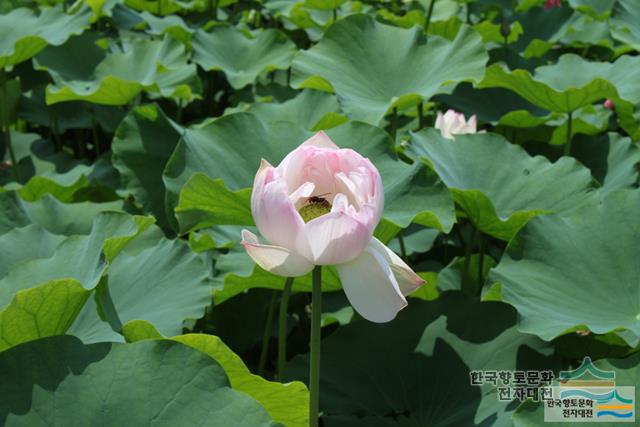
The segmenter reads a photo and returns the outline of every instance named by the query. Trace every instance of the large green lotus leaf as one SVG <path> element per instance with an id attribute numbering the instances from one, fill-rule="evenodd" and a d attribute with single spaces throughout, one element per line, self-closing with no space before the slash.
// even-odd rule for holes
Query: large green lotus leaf
<path id="1" fill-rule="evenodd" d="M 170 194 L 181 191 L 176 211 L 182 232 L 216 224 L 250 225 L 248 213 L 248 192 L 238 191 L 251 187 L 261 157 L 276 165 L 291 150 L 312 134 L 296 123 L 286 122 L 262 122 L 253 115 L 246 113 L 236 113 L 214 121 L 202 127 L 188 129 L 175 151 L 165 171 L 165 183 Z M 454 220 L 453 204 L 444 186 L 428 168 L 418 163 L 410 165 L 400 161 L 391 148 L 392 142 L 387 134 L 378 128 L 362 123 L 349 123 L 327 131 L 339 147 L 352 148 L 371 160 L 380 171 L 385 189 L 385 219 L 405 228 L 412 221 L 444 231 L 450 230 Z M 224 212 L 224 200 L 229 200 L 229 212 Z M 213 187 L 222 195 L 215 199 L 212 192 Z M 212 180 L 199 176 L 190 178 L 200 171 Z M 169 194 L 169 206 L 174 196 Z M 234 213 L 245 213 L 234 218 Z"/>
<path id="2" fill-rule="evenodd" d="M 24 227 L 14 229 L 0 236 L 0 253 L 2 253 L 0 260 L 0 278 L 4 277 L 12 265 L 32 259 L 41 258 L 46 258 L 52 256 L 56 247 L 66 238 L 63 236 L 52 234 L 40 226 L 35 224 L 31 224 Z"/>
<path id="3" fill-rule="evenodd" d="M 409 147 L 409 154 L 424 161 L 432 167 L 451 192 L 455 201 L 479 230 L 503 240 L 509 240 L 530 218 L 541 214 L 571 210 L 588 198 L 592 179 L 589 171 L 572 158 L 564 157 L 553 164 L 541 156 L 531 157 L 520 147 L 511 144 L 502 137 L 495 134 L 457 135 L 455 140 L 444 139 L 437 130 L 430 129 L 412 134 L 412 143 Z"/>
<path id="4" fill-rule="evenodd" d="M 162 334 L 166 336 L 176 335 L 182 332 L 182 327 L 184 319 L 199 319 L 204 313 L 205 307 L 211 303 L 211 284 L 209 278 L 209 268 L 202 257 L 192 252 L 186 243 L 179 240 L 162 239 L 158 244 L 133 255 L 125 252 L 116 257 L 109 267 L 108 278 L 108 292 L 101 304 L 104 312 L 110 305 L 114 315 L 107 320 L 116 328 L 120 330 L 121 325 L 136 319 L 149 321 Z M 85 342 L 96 342 L 110 340 L 116 335 L 100 318 L 95 303 L 91 299 L 86 305 L 69 332 L 79 337 Z"/>
<path id="5" fill-rule="evenodd" d="M 275 426 L 262 406 L 245 394 L 233 390 L 222 367 L 210 357 L 183 344 L 171 340 L 147 341 L 131 344 L 100 343 L 86 346 L 73 337 L 61 336 L 42 339 L 18 346 L 0 354 L 0 372 L 5 380 L 0 385 L 0 422 L 10 425 L 175 425 L 266 427 Z"/>
<path id="6" fill-rule="evenodd" d="M 29 202 L 38 200 L 49 194 L 63 202 L 73 202 L 79 200 L 98 200 L 102 201 L 118 199 L 113 189 L 109 187 L 110 183 L 108 177 L 99 175 L 113 169 L 110 165 L 106 165 L 102 158 L 90 166 L 79 160 L 74 159 L 66 153 L 60 151 L 56 151 L 50 141 L 42 140 L 38 134 L 12 132 L 12 138 L 14 142 L 14 151 L 20 173 L 20 183 L 13 182 L 12 170 L 0 170 L 0 183 L 5 183 L 5 189 L 16 190 L 22 200 Z"/>
<path id="7" fill-rule="evenodd" d="M 572 117 L 572 140 L 577 135 L 595 135 L 607 130 L 611 113 L 609 110 L 600 105 L 588 105 L 577 110 Z M 556 126 L 549 141 L 553 145 L 561 145 L 566 143 L 568 130 L 568 116 L 562 115 L 546 122 L 547 125 Z M 550 116 L 559 116 L 558 112 Z"/>
<path id="8" fill-rule="evenodd" d="M 611 132 L 607 134 L 594 137 L 578 137 L 574 140 L 572 153 L 574 157 L 590 169 L 593 176 L 601 185 L 600 193 L 604 194 L 619 189 L 632 188 L 637 185 L 639 173 L 638 166 L 640 162 L 640 148 L 628 138 L 623 137 L 619 134 Z"/>
<path id="9" fill-rule="evenodd" d="M 70 129 L 92 128 L 92 120 L 96 121 L 102 129 L 108 132 L 113 132 L 126 113 L 121 108 L 94 104 L 89 104 L 79 101 L 71 101 L 51 106 L 46 105 L 46 83 L 35 87 L 28 93 L 23 93 L 17 112 L 18 116 L 31 123 L 46 127 L 52 127 L 54 122 L 60 134 Z"/>
<path id="10" fill-rule="evenodd" d="M 524 31 L 516 44 L 516 48 L 518 52 L 524 52 L 532 42 L 539 41 L 555 40 L 563 33 L 567 23 L 571 18 L 574 13 L 569 7 L 556 7 L 549 9 L 545 9 L 541 7 L 533 7 L 524 13 L 521 13 L 513 17 L 521 24 Z M 523 7 L 525 3 L 520 2 L 519 9 Z M 509 4 L 502 7 L 508 8 Z M 537 2 L 539 6 L 541 2 Z"/>
<path id="11" fill-rule="evenodd" d="M 425 253 L 432 249 L 436 239 L 441 234 L 438 230 L 430 228 L 425 228 L 413 225 L 402 232 L 403 243 L 407 255 Z M 397 253 L 401 253 L 401 246 L 398 239 L 393 239 L 390 243 L 387 239 L 388 247 Z M 381 239 L 384 243 L 386 242 Z"/>
<path id="12" fill-rule="evenodd" d="M 617 40 L 630 46 L 637 51 L 640 51 L 640 3 L 633 0 L 617 0 L 611 21 L 611 35 Z"/>
<path id="13" fill-rule="evenodd" d="M 64 13 L 62 4 L 51 8 L 42 8 L 40 15 L 36 15 L 32 10 L 25 8 L 15 9 L 5 15 L 0 15 L 0 69 L 17 64 L 30 58 L 49 45 L 56 46 L 62 45 L 69 37 L 82 33 L 90 23 L 91 11 L 88 7 L 84 7 L 74 14 Z"/>
<path id="14" fill-rule="evenodd" d="M 510 410 L 508 402 L 499 402 L 496 388 L 489 385 L 482 387 L 470 385 L 469 374 L 471 370 L 551 369 L 556 363 L 546 355 L 551 353 L 549 346 L 535 337 L 517 332 L 515 311 L 500 303 L 483 303 L 465 296 L 460 292 L 451 291 L 443 293 L 436 301 L 412 300 L 393 322 L 382 324 L 360 321 L 342 327 L 323 340 L 321 358 L 321 389 L 320 404 L 326 426 L 408 426 L 509 425 Z M 307 379 L 308 355 L 294 358 L 288 365 L 289 378 Z"/>
<path id="15" fill-rule="evenodd" d="M 212 180 L 206 175 L 199 172 L 192 176 L 181 191 L 178 205 L 175 210 L 182 231 L 196 230 L 220 224 L 231 225 L 254 225 L 250 206 L 251 192 L 250 188 L 234 191 L 229 191 L 221 179 Z"/>
<path id="16" fill-rule="evenodd" d="M 233 88 L 239 89 L 254 82 L 262 72 L 288 68 L 296 49 L 294 44 L 282 33 L 273 29 L 260 31 L 251 39 L 245 33 L 233 27 L 227 26 L 218 26 L 208 33 L 201 30 L 197 32 L 193 38 L 193 60 L 206 70 L 222 70 Z"/>
<path id="17" fill-rule="evenodd" d="M 154 104 L 134 108 L 119 126 L 112 142 L 113 162 L 114 167 L 120 172 L 121 179 L 126 193 L 131 194 L 144 211 L 153 213 L 159 223 L 164 228 L 169 225 L 166 218 L 164 205 L 165 189 L 162 180 L 162 175 L 164 168 L 180 138 L 182 129 L 168 118 L 160 108 Z"/>
<path id="18" fill-rule="evenodd" d="M 560 113 L 550 113 L 538 115 L 534 115 L 526 110 L 513 110 L 502 116 L 499 121 L 500 125 L 518 128 L 532 128 L 544 125 L 549 127 L 553 127 L 550 137 L 548 135 L 543 138 L 550 144 L 555 145 L 561 145 L 566 143 L 569 123 L 568 115 Z M 603 132 L 608 128 L 611 115 L 611 111 L 605 108 L 601 105 L 588 105 L 573 112 L 571 121 L 572 131 L 572 141 L 578 135 L 595 135 Z M 517 134 L 513 137 L 517 139 Z"/>
<path id="19" fill-rule="evenodd" d="M 606 371 L 614 371 L 616 386 L 637 386 L 640 382 L 640 354 L 636 354 L 627 358 L 621 359 L 607 359 L 594 361 L 594 364 L 598 369 Z M 573 427 L 580 427 L 584 425 L 583 422 L 573 422 L 551 423 L 544 422 L 544 404 L 539 402 L 538 403 L 528 400 L 520 405 L 513 414 L 513 425 L 516 427 L 536 427 L 541 425 Z M 640 402 L 636 393 L 635 402 L 635 411 L 636 417 L 640 410 Z M 605 424 L 602 420 L 602 425 L 615 426 L 620 424 L 610 422 Z M 558 385 L 556 380 L 553 385 Z"/>
<path id="20" fill-rule="evenodd" d="M 56 151 L 51 142 L 44 140 L 39 134 L 31 133 L 11 132 L 11 137 L 14 151 L 20 173 L 20 182 L 24 184 L 32 177 L 38 175 L 53 178 L 66 173 L 82 163 L 63 152 Z M 6 183 L 10 181 L 11 176 L 10 171 L 0 171 L 0 182 Z M 62 180 L 68 182 L 74 180 L 78 177 L 68 176 Z"/>
<path id="21" fill-rule="evenodd" d="M 189 334 L 171 338 L 207 354 L 220 363 L 228 377 L 233 389 L 244 392 L 260 403 L 274 421 L 282 424 L 287 427 L 307 427 L 309 420 L 309 414 L 308 407 L 309 393 L 306 386 L 302 383 L 297 381 L 284 384 L 268 381 L 257 375 L 252 374 L 239 356 L 232 352 L 218 337 L 204 334 Z"/>
<path id="22" fill-rule="evenodd" d="M 601 20 L 597 17 L 592 17 L 596 14 L 592 12 L 591 14 L 574 13 L 564 26 L 561 33 L 555 38 L 546 42 L 551 44 L 547 47 L 552 48 L 554 43 L 561 43 L 571 47 L 579 48 L 588 45 L 601 46 L 611 50 L 615 49 L 613 40 L 610 35 L 610 23 L 606 20 Z"/>
<path id="23" fill-rule="evenodd" d="M 475 89 L 471 84 L 463 83 L 458 85 L 452 93 L 447 95 L 439 95 L 435 97 L 435 100 L 453 108 L 458 111 L 463 112 L 468 116 L 475 115 L 481 121 L 496 123 L 506 116 L 516 111 L 523 111 L 535 117 L 545 115 L 546 111 L 536 107 L 513 92 L 505 89 L 499 88 Z"/>
<path id="24" fill-rule="evenodd" d="M 65 235 L 78 234 L 88 234 L 96 215 L 103 211 L 122 211 L 123 201 L 100 203 L 85 202 L 68 204 L 61 202 L 53 197 L 48 195 L 34 202 L 26 202 L 19 198 L 15 191 L 0 192 L 0 235 L 10 231 L 15 228 L 25 226 L 29 224 L 38 224 L 52 233 Z"/>
<path id="25" fill-rule="evenodd" d="M 274 421 L 282 424 L 287 427 L 307 427 L 309 423 L 309 392 L 304 384 L 298 381 L 285 384 L 268 381 L 260 376 L 252 374 L 239 356 L 234 353 L 218 336 L 203 334 L 187 334 L 170 338 L 208 355 L 222 366 L 233 389 L 247 394 L 260 403 Z M 162 337 L 149 323 L 137 320 L 124 324 L 123 331 L 128 342 L 134 342 L 146 339 L 157 339 Z"/>
<path id="26" fill-rule="evenodd" d="M 21 198 L 26 201 L 36 201 L 48 194 L 63 202 L 72 202 L 76 193 L 89 187 L 90 183 L 84 174 L 79 170 L 75 170 L 74 173 L 67 174 L 60 176 L 62 182 L 41 176 L 34 176 L 23 186 L 17 191 Z"/>
<path id="27" fill-rule="evenodd" d="M 4 278 L 0 280 L 0 307 L 6 306 L 17 291 L 35 286 L 52 280 L 68 278 L 77 279 L 86 289 L 91 289 L 97 285 L 109 262 L 133 239 L 142 233 L 153 224 L 153 219 L 148 217 L 133 217 L 125 214 L 115 213 L 102 213 L 96 217 L 90 234 L 70 236 L 57 246 L 52 256 L 45 258 L 32 259 L 12 266 Z"/>
<path id="28" fill-rule="evenodd" d="M 347 119 L 339 113 L 339 106 L 335 95 L 324 92 L 313 90 L 304 90 L 299 95 L 292 99 L 282 103 L 253 103 L 245 110 L 255 115 L 262 121 L 268 123 L 274 123 L 282 121 L 287 121 L 300 124 L 306 129 L 311 131 L 324 130 L 346 123 Z"/>
<path id="29" fill-rule="evenodd" d="M 610 14 L 611 10 L 618 0 L 568 0 L 569 4 L 573 9 L 601 18 L 605 18 Z"/>
<path id="30" fill-rule="evenodd" d="M 162 16 L 174 14 L 177 12 L 209 12 L 210 5 L 217 5 L 218 8 L 228 6 L 237 2 L 237 0 L 218 0 L 217 3 L 210 3 L 209 0 L 124 0 L 124 4 L 129 7 L 138 10 L 147 11 Z M 219 16 L 221 11 L 218 10 Z"/>
<path id="31" fill-rule="evenodd" d="M 303 0 L 303 6 L 309 8 L 313 9 L 326 10 L 331 10 L 336 9 L 342 5 L 347 0 Z"/>
<path id="32" fill-rule="evenodd" d="M 141 24 L 146 26 L 145 31 L 146 33 L 158 36 L 162 36 L 167 33 L 177 40 L 188 46 L 190 45 L 190 39 L 195 32 L 179 15 L 170 15 L 163 17 L 159 17 L 149 12 L 143 11 L 140 15 Z"/>
<path id="33" fill-rule="evenodd" d="M 538 67 L 534 76 L 525 70 L 508 71 L 498 63 L 489 67 L 483 80 L 477 86 L 481 88 L 492 87 L 502 87 L 513 91 L 534 104 L 553 112 L 568 113 L 605 98 L 618 98 L 635 104 L 640 102 L 640 88 L 634 82 L 640 78 L 640 58 L 626 55 L 619 58 L 613 63 L 590 62 L 574 54 L 567 54 L 560 57 L 556 64 Z M 575 70 L 582 70 L 577 74 Z"/>
<path id="34" fill-rule="evenodd" d="M 500 285 L 502 300 L 516 307 L 520 315 L 520 330 L 537 335 L 548 341 L 578 327 L 600 333 L 626 329 L 625 339 L 634 347 L 640 335 L 640 264 L 637 259 L 640 235 L 637 219 L 640 214 L 640 190 L 621 190 L 607 195 L 601 203 L 589 205 L 568 215 L 551 215 L 534 218 L 521 230 L 509 245 L 499 264 L 490 274 L 490 282 Z"/>
<path id="35" fill-rule="evenodd" d="M 422 99 L 427 99 L 436 94 L 450 91 L 458 82 L 481 80 L 488 57 L 479 35 L 468 27 L 463 27 L 454 41 L 449 41 L 433 35 L 426 41 L 421 29 L 414 28 L 407 30 L 378 23 L 371 17 L 364 15 L 352 15 L 335 23 L 329 28 L 320 42 L 307 51 L 300 52 L 294 57 L 292 83 L 299 88 L 313 88 L 336 92 L 342 108 L 350 118 L 378 125 L 387 112 L 394 106 L 403 107 L 416 104 Z"/>
<path id="36" fill-rule="evenodd" d="M 0 311 L 0 351 L 28 341 L 50 336 L 65 334 L 89 297 L 91 291 L 85 289 L 80 283 L 73 279 L 62 279 L 49 282 L 36 287 L 18 291 L 9 305 Z"/>
<path id="37" fill-rule="evenodd" d="M 109 51 L 105 51 L 96 44 L 95 34 L 88 34 L 84 37 L 79 37 L 60 47 L 46 49 L 36 57 L 37 68 L 47 70 L 52 76 L 55 84 L 47 86 L 46 99 L 47 104 L 54 104 L 60 102 L 82 100 L 98 104 L 111 105 L 123 105 L 130 102 L 143 91 L 165 97 L 189 102 L 199 96 L 194 93 L 196 86 L 196 65 L 188 63 L 188 55 L 183 44 L 167 35 L 161 40 L 152 40 L 140 38 L 125 39 L 121 40 L 121 45 L 112 44 Z M 87 57 L 86 61 L 79 63 L 72 58 Z"/>

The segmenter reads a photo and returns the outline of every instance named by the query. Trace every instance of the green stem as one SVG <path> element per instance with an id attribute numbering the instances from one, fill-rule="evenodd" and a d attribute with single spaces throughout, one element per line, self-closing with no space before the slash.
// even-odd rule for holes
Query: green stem
<path id="1" fill-rule="evenodd" d="M 265 328 L 263 334 L 261 354 L 260 355 L 258 371 L 259 375 L 263 376 L 265 370 L 269 347 L 269 343 L 271 335 L 272 325 L 273 321 L 273 317 L 275 310 L 277 291 L 273 290 L 268 310 L 267 317 L 265 324 Z"/>
<path id="2" fill-rule="evenodd" d="M 217 20 L 217 16 L 218 0 L 209 0 L 208 5 L 208 9 L 212 19 L 215 20 Z"/>
<path id="3" fill-rule="evenodd" d="M 310 381 L 309 385 L 310 391 L 310 427 L 318 427 L 319 423 L 319 396 L 320 374 L 320 356 L 321 334 L 321 314 L 322 310 L 321 303 L 322 294 L 321 281 L 321 266 L 316 266 L 313 271 L 312 292 L 312 312 L 310 342 Z"/>
<path id="4" fill-rule="evenodd" d="M 63 145 L 61 140 L 59 128 L 59 123 L 58 116 L 57 105 L 51 105 L 52 129 L 55 143 L 58 149 L 61 150 Z"/>
<path id="5" fill-rule="evenodd" d="M 572 143 L 572 112 L 568 112 L 567 131 L 567 137 L 565 146 L 564 153 L 565 156 L 569 156 L 571 155 Z"/>
<path id="6" fill-rule="evenodd" d="M 161 16 L 162 16 L 162 4 L 163 0 L 158 0 L 158 15 Z"/>
<path id="7" fill-rule="evenodd" d="M 429 6 L 429 7 L 426 18 L 424 32 L 427 33 L 429 28 L 431 19 L 433 12 L 434 6 L 437 0 L 432 0 Z"/>
<path id="8" fill-rule="evenodd" d="M 84 130 L 78 130 L 75 132 L 76 146 L 75 155 L 77 159 L 86 158 L 85 139 L 83 134 Z"/>
<path id="9" fill-rule="evenodd" d="M 418 130 L 421 130 L 424 126 L 424 105 L 422 99 L 417 106 L 418 120 Z"/>
<path id="10" fill-rule="evenodd" d="M 178 123 L 182 123 L 183 111 L 183 102 L 180 98 L 178 101 L 177 111 L 177 115 L 176 118 Z"/>
<path id="11" fill-rule="evenodd" d="M 3 119 L 1 124 L 4 135 L 4 140 L 8 150 L 12 164 L 12 168 L 15 180 L 18 182 L 20 181 L 20 177 L 18 169 L 18 165 L 12 143 L 11 133 L 9 121 L 9 114 L 6 114 L 7 122 Z M 7 80 L 4 69 L 0 69 L 0 84 L 2 88 L 3 99 L 6 99 L 8 97 L 7 92 Z"/>
<path id="12" fill-rule="evenodd" d="M 469 240 L 466 247 L 465 255 L 464 268 L 461 286 L 461 290 L 466 293 L 470 295 L 469 286 L 469 271 L 471 258 L 475 237 L 476 231 L 474 227 L 472 229 Z"/>
<path id="13" fill-rule="evenodd" d="M 284 377 L 284 372 L 286 364 L 287 325 L 288 303 L 294 278 L 290 277 L 286 279 L 284 288 L 281 299 L 279 311 L 278 336 L 278 348 L 277 371 L 277 377 L 279 381 L 283 381 Z"/>
<path id="14" fill-rule="evenodd" d="M 92 134 L 93 144 L 96 155 L 96 156 L 100 156 L 101 152 L 98 127 L 99 126 L 95 116 L 95 113 L 92 108 L 91 112 L 92 128 Z"/>
<path id="15" fill-rule="evenodd" d="M 503 36 L 503 46 L 505 59 L 505 63 L 509 66 L 509 55 L 508 40 L 508 36 Z"/>
<path id="16" fill-rule="evenodd" d="M 16 159 L 15 153 L 12 145 L 11 132 L 9 126 L 5 124 L 4 128 L 5 138 L 5 142 L 7 146 L 12 164 L 12 168 L 14 176 L 16 182 L 20 182 L 20 176 Z"/>
<path id="17" fill-rule="evenodd" d="M 401 229 L 397 236 L 400 248 L 401 255 L 401 259 L 406 260 L 406 249 L 404 240 L 403 236 L 403 232 Z"/>
<path id="18" fill-rule="evenodd" d="M 479 251 L 478 274 L 478 284 L 477 295 L 481 294 L 484 283 L 483 284 L 484 267 L 485 245 L 485 240 L 483 237 L 482 233 L 479 233 Z"/>
<path id="19" fill-rule="evenodd" d="M 333 22 L 337 21 L 337 10 L 335 7 L 333 10 Z"/>
<path id="20" fill-rule="evenodd" d="M 397 124 L 398 116 L 397 107 L 393 107 L 391 121 L 391 128 L 390 132 L 393 139 L 395 142 L 397 130 Z"/>

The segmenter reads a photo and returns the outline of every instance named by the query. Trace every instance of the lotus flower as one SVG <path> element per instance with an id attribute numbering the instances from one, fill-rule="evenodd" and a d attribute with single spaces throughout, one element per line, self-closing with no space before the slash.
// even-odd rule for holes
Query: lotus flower
<path id="1" fill-rule="evenodd" d="M 261 244 L 256 235 L 247 230 L 242 230 L 242 243 L 250 257 L 262 268 L 277 275 L 293 277 L 307 274 L 317 265 L 335 265 L 350 303 L 366 319 L 376 322 L 388 322 L 407 304 L 405 296 L 425 283 L 393 252 L 372 235 L 382 215 L 384 203 L 382 180 L 377 169 L 370 161 L 351 149 L 339 149 L 324 132 L 319 132 L 288 154 L 276 168 L 263 159 L 255 178 L 251 201 L 252 214 L 257 228 L 270 244 Z"/>
<path id="2" fill-rule="evenodd" d="M 463 114 L 450 109 L 444 114 L 438 112 L 435 124 L 435 128 L 440 130 L 443 137 L 453 139 L 454 134 L 462 134 L 477 133 L 477 119 L 475 115 L 471 116 L 467 122 Z"/>

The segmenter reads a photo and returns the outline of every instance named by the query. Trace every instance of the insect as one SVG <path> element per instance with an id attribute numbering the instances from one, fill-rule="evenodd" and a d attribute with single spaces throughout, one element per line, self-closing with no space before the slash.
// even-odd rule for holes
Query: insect
<path id="1" fill-rule="evenodd" d="M 331 203 L 323 197 L 328 195 L 331 193 L 326 193 L 320 195 L 309 197 L 306 202 L 310 205 L 319 205 L 327 209 L 331 209 Z"/>

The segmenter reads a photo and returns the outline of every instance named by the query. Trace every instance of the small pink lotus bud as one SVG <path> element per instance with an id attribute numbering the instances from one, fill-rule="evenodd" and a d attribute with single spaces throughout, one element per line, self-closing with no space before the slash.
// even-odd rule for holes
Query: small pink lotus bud
<path id="1" fill-rule="evenodd" d="M 610 99 L 606 99 L 604 102 L 604 107 L 610 110 L 615 110 L 615 106 L 612 100 Z"/>
<path id="2" fill-rule="evenodd" d="M 545 5 L 544 3 L 544 8 L 548 10 L 556 7 L 558 8 L 562 6 L 561 1 L 562 0 L 546 0 Z"/>

